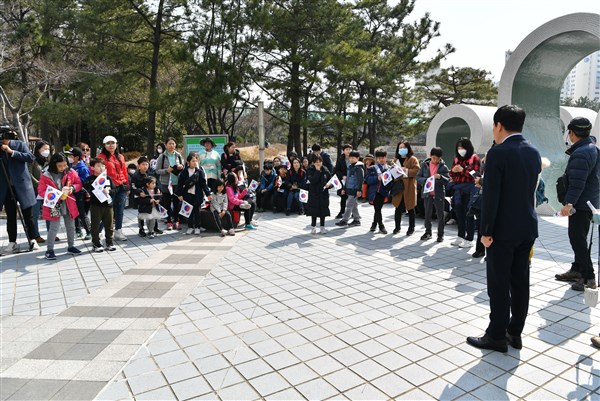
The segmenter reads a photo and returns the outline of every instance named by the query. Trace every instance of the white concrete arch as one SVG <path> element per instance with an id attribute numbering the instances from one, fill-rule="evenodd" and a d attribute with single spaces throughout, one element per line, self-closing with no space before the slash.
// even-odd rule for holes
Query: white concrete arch
<path id="1" fill-rule="evenodd" d="M 427 131 L 426 142 L 427 151 L 436 145 L 443 149 L 447 160 L 454 154 L 454 147 L 457 140 L 461 137 L 469 137 L 473 145 L 476 152 L 483 153 L 491 146 L 493 138 L 492 134 L 493 116 L 496 108 L 488 106 L 457 104 L 459 105 L 452 105 L 441 110 L 432 120 Z"/>
<path id="2" fill-rule="evenodd" d="M 540 151 L 541 155 L 548 157 L 553 165 L 542 173 L 546 182 L 547 196 L 556 206 L 555 185 L 556 178 L 563 173 L 567 161 L 559 111 L 560 91 L 566 76 L 575 65 L 586 56 L 600 49 L 600 15 L 591 13 L 576 13 L 560 17 L 543 24 L 528 35 L 517 47 L 507 61 L 499 84 L 498 105 L 514 104 L 524 108 L 527 115 L 523 133 Z"/>
<path id="3" fill-rule="evenodd" d="M 597 118 L 598 113 L 593 110 L 586 108 L 582 108 L 561 106 L 560 109 L 561 131 L 565 132 L 566 128 L 571 120 L 576 117 L 583 117 L 588 119 L 593 125 Z"/>
<path id="4" fill-rule="evenodd" d="M 595 120 L 596 121 L 591 124 L 593 124 L 592 131 L 592 135 L 593 135 L 597 138 L 599 138 L 600 136 L 600 113 L 597 113 L 597 115 Z"/>

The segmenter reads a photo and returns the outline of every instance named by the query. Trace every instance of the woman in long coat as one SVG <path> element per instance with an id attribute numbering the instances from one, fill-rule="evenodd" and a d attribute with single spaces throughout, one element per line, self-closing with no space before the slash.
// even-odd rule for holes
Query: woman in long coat
<path id="1" fill-rule="evenodd" d="M 311 216 L 312 235 L 317 233 L 316 223 L 318 217 L 320 220 L 320 234 L 326 234 L 325 223 L 325 217 L 330 216 L 329 203 L 329 186 L 327 185 L 332 176 L 330 171 L 323 165 L 323 159 L 319 154 L 314 157 L 314 164 L 310 166 L 307 172 L 308 190 L 309 194 L 306 209 L 306 215 Z"/>
<path id="2" fill-rule="evenodd" d="M 395 228 L 392 233 L 396 234 L 400 231 L 402 215 L 406 210 L 409 217 L 409 227 L 406 234 L 408 236 L 413 235 L 415 228 L 415 208 L 417 204 L 417 184 L 416 177 L 420 168 L 418 160 L 414 155 L 411 146 L 408 141 L 404 140 L 398 143 L 395 155 L 394 163 L 399 163 L 405 174 L 401 177 L 396 179 L 391 189 L 392 199 L 392 203 L 395 208 Z M 396 181 L 401 181 L 403 185 L 403 189 L 397 192 L 394 191 L 394 187 L 398 188 L 399 183 Z"/>

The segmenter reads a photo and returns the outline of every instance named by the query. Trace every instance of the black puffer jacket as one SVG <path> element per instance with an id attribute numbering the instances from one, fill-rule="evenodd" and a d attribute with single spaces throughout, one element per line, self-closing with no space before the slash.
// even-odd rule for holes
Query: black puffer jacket
<path id="1" fill-rule="evenodd" d="M 590 210 L 586 204 L 588 200 L 597 208 L 600 206 L 600 175 L 599 150 L 593 143 L 589 136 L 580 140 L 570 147 L 566 153 L 570 155 L 565 172 L 568 180 L 568 189 L 565 198 L 565 203 L 572 203 L 575 209 L 586 210 Z"/>

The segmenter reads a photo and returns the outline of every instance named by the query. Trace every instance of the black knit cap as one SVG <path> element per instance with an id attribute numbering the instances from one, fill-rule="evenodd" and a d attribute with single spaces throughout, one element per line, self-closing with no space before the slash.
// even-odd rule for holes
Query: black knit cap
<path id="1" fill-rule="evenodd" d="M 577 117 L 572 119 L 567 128 L 572 131 L 579 136 L 586 136 L 590 133 L 592 126 L 591 122 L 587 118 L 581 117 Z"/>

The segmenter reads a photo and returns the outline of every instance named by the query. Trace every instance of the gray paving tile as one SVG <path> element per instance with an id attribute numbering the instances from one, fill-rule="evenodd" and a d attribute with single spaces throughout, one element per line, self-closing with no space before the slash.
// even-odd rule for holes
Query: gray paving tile
<path id="1" fill-rule="evenodd" d="M 54 395 L 52 399 L 57 400 L 72 400 L 93 399 L 107 383 L 103 381 L 70 381 Z"/>
<path id="2" fill-rule="evenodd" d="M 135 396 L 135 400 L 175 400 L 179 399 L 173 394 L 173 392 L 169 386 L 167 386 L 154 390 L 149 391 Z"/>
<path id="3" fill-rule="evenodd" d="M 0 377 L 0 398 L 4 400 L 8 399 L 11 396 L 29 381 L 26 379 Z"/>
<path id="4" fill-rule="evenodd" d="M 76 344 L 72 343 L 57 343 L 47 342 L 42 344 L 38 347 L 25 356 L 26 359 L 43 359 L 45 360 L 58 359 Z"/>
<path id="5" fill-rule="evenodd" d="M 68 383 L 68 381 L 60 380 L 30 380 L 12 395 L 8 400 L 49 400 L 63 387 Z"/>
<path id="6" fill-rule="evenodd" d="M 90 344 L 82 343 L 80 344 L 75 344 L 60 356 L 53 359 L 66 360 L 91 360 L 95 358 L 99 353 L 107 347 L 108 343 Z"/>

